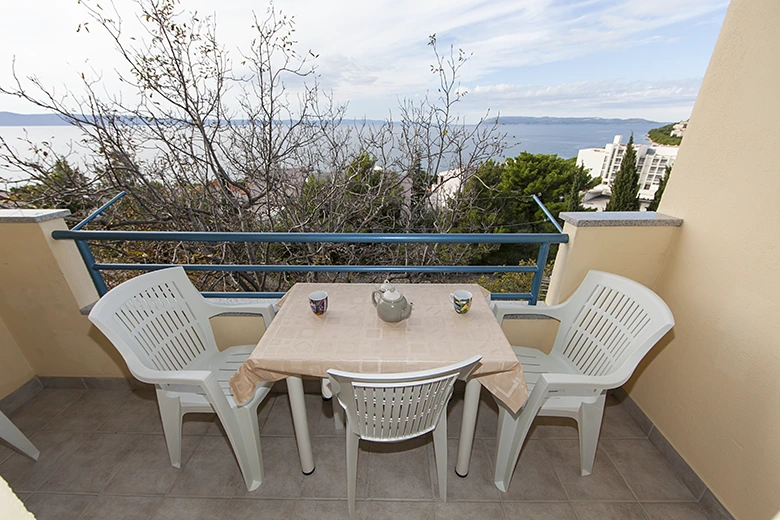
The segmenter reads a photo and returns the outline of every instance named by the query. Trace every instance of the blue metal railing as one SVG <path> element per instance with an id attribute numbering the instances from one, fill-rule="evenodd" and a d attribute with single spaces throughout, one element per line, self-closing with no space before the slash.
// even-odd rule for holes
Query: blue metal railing
<path id="1" fill-rule="evenodd" d="M 396 244 L 419 243 L 468 244 L 539 244 L 536 266 L 441 266 L 419 265 L 360 266 L 356 265 L 240 265 L 180 264 L 188 271 L 229 272 L 299 272 L 384 273 L 512 273 L 529 272 L 534 273 L 531 290 L 527 293 L 494 293 L 492 299 L 524 299 L 536 305 L 551 244 L 568 243 L 568 237 L 537 196 L 532 197 L 560 233 L 448 234 L 286 233 L 177 232 L 131 231 L 88 231 L 81 228 L 126 194 L 123 191 L 70 230 L 57 230 L 52 232 L 52 237 L 58 240 L 69 239 L 75 242 L 99 295 L 105 294 L 108 290 L 101 271 L 149 271 L 167 268 L 175 264 L 145 264 L 97 263 L 87 241 L 130 241 L 276 243 L 387 243 Z M 277 292 L 208 292 L 203 294 L 208 297 L 234 297 L 277 298 L 285 294 Z"/>

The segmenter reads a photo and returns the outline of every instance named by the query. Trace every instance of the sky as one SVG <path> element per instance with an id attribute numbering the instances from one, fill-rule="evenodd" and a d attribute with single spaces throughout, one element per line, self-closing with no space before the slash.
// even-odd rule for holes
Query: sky
<path id="1" fill-rule="evenodd" d="M 336 0 L 276 0 L 274 8 L 294 17 L 297 48 L 301 54 L 314 52 L 318 83 L 340 103 L 347 103 L 347 117 L 377 119 L 398 116 L 399 99 L 417 99 L 436 93 L 436 79 L 430 72 L 435 59 L 427 37 L 435 33 L 440 53 L 446 54 L 450 48 L 463 49 L 469 57 L 459 73 L 460 91 L 467 93 L 457 107 L 458 114 L 473 121 L 484 115 L 644 118 L 663 122 L 688 119 L 729 4 L 721 0 Z M 77 0 L 31 0 L 27 2 L 5 2 L 0 19 L 0 86 L 12 85 L 12 62 L 20 77 L 36 76 L 58 95 L 80 89 L 81 73 L 100 78 L 99 85 L 107 94 L 124 92 L 115 72 L 124 66 L 108 36 L 91 22 L 89 32 L 76 28 L 90 18 Z M 240 49 L 246 49 L 252 38 L 252 12 L 262 17 L 269 5 L 261 0 L 180 0 L 180 8 L 216 17 L 218 38 L 240 70 Z M 131 0 L 113 0 L 128 37 L 134 33 L 138 8 Z M 42 110 L 16 98 L 0 95 L 0 111 L 39 114 Z"/>

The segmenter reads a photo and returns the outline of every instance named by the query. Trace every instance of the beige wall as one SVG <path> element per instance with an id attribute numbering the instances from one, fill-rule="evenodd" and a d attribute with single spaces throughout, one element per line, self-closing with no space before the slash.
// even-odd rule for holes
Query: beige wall
<path id="1" fill-rule="evenodd" d="M 716 495 L 737 519 L 762 520 L 772 518 L 780 509 L 780 283 L 780 235 L 778 231 L 780 182 L 780 28 L 780 3 L 776 0 L 733 0 L 699 94 L 688 129 L 659 211 L 685 219 L 683 226 L 656 289 L 672 309 L 677 322 L 672 339 L 655 352 L 629 391 L 634 399 Z"/>
<path id="2" fill-rule="evenodd" d="M 119 354 L 79 311 L 81 307 L 98 298 L 72 241 L 54 241 L 50 235 L 52 229 L 65 229 L 64 219 L 56 219 L 40 223 L 0 223 L 0 278 L 3 282 L 0 292 L 0 315 L 35 374 L 39 376 L 86 376 L 125 377 L 130 375 Z"/>
<path id="3" fill-rule="evenodd" d="M 567 222 L 564 226 L 563 232 L 569 234 L 569 242 L 560 246 L 556 258 L 546 301 L 549 306 L 564 302 L 576 289 L 590 270 L 599 270 L 625 276 L 650 287 L 654 285 L 660 274 L 674 240 L 680 228 L 676 226 L 577 227 Z"/>
<path id="4" fill-rule="evenodd" d="M 22 353 L 13 337 L 3 321 L 0 318 L 0 400 L 34 377 L 35 375 L 32 368 Z"/>

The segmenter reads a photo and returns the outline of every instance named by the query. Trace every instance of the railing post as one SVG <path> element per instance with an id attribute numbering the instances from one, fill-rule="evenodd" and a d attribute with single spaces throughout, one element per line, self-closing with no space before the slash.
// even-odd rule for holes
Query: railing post
<path id="1" fill-rule="evenodd" d="M 75 240 L 77 248 L 83 260 L 99 296 L 105 295 L 108 291 L 107 287 L 100 271 L 95 268 L 95 259 L 86 240 Z"/>
<path id="2" fill-rule="evenodd" d="M 546 264 L 549 252 L 550 242 L 541 243 L 537 259 L 536 270 L 532 284 L 531 293 L 531 297 L 529 301 L 529 305 L 536 305 L 538 300 L 544 268 Z"/>

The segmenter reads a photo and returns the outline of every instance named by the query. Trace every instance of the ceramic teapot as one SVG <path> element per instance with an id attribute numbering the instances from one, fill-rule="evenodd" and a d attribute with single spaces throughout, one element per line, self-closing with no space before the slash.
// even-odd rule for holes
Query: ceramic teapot
<path id="1" fill-rule="evenodd" d="M 410 317 L 412 310 L 413 304 L 407 301 L 405 297 L 399 292 L 386 280 L 380 287 L 373 292 L 372 297 L 372 301 L 377 311 L 378 316 L 384 321 L 392 323 L 399 322 Z"/>

